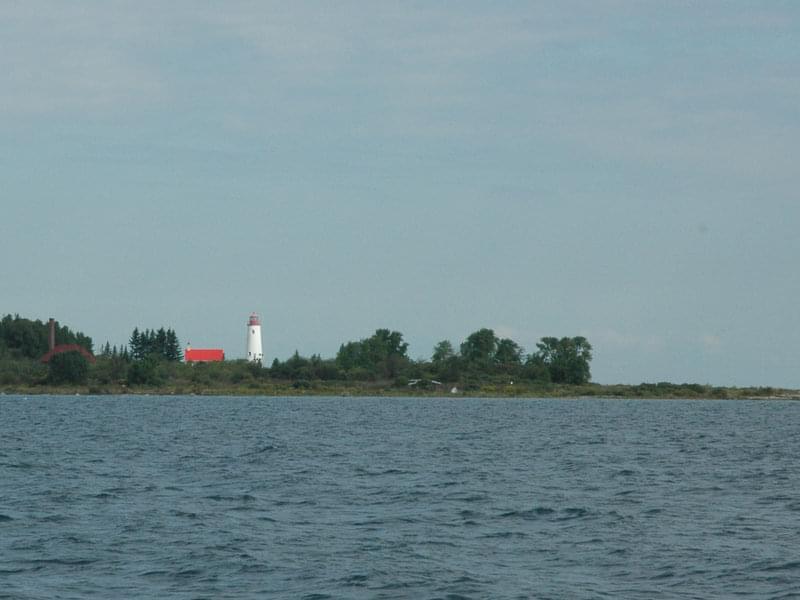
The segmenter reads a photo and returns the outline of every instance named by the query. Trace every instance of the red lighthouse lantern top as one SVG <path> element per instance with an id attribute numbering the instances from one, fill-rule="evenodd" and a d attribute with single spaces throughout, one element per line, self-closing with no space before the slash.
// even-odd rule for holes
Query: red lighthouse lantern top
<path id="1" fill-rule="evenodd" d="M 249 322 L 248 325 L 251 326 L 260 326 L 261 324 L 259 316 L 255 313 L 252 313 L 249 318 Z"/>

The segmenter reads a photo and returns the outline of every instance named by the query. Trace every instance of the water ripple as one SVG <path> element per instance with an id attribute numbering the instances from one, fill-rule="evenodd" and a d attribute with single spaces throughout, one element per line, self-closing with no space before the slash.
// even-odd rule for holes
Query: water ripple
<path id="1" fill-rule="evenodd" d="M 0 599 L 115 597 L 191 598 L 516 598 L 619 598 L 649 600 L 681 598 L 800 598 L 800 561 L 796 560 L 800 479 L 799 404 L 784 402 L 477 400 L 308 398 L 104 397 L 1 397 L 0 411 Z"/>

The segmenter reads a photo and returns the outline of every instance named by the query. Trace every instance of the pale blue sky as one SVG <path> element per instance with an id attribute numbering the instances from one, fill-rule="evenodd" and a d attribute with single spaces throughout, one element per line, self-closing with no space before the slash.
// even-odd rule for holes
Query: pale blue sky
<path id="1" fill-rule="evenodd" d="M 0 9 L 0 312 L 45 319 L 52 316 L 102 342 L 125 343 L 133 327 L 174 327 L 183 343 L 223 347 L 229 357 L 244 357 L 247 314 L 254 309 L 263 315 L 265 356 L 286 358 L 293 351 L 333 356 L 341 342 L 365 337 L 381 326 L 403 331 L 413 357 L 429 356 L 437 340 L 459 342 L 479 327 L 491 327 L 533 351 L 540 336 L 585 335 L 594 346 L 593 377 L 598 382 L 685 381 L 720 384 L 800 386 L 798 319 L 800 237 L 800 4 L 793 2 L 598 2 L 295 3 L 241 2 L 5 2 Z"/>

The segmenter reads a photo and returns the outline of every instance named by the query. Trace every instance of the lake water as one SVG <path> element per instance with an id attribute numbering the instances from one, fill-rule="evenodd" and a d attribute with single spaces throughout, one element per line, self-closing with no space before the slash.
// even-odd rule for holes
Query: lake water
<path id="1" fill-rule="evenodd" d="M 147 397 L 0 397 L 0 599 L 111 598 L 540 598 L 563 599 L 590 598 L 800 598 L 800 403 L 773 401 L 712 401 Z"/>

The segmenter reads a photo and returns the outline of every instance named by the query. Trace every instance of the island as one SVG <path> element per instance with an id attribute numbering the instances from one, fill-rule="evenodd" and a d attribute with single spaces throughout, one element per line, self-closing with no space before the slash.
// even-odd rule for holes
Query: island
<path id="1" fill-rule="evenodd" d="M 303 356 L 298 351 L 283 361 L 276 359 L 268 366 L 258 361 L 236 360 L 185 362 L 176 332 L 170 328 L 134 328 L 127 345 L 113 346 L 107 342 L 95 353 L 92 337 L 54 323 L 8 315 L 0 319 L 0 394 L 117 394 L 294 396 L 299 395 L 352 396 L 490 397 L 609 398 L 800 399 L 800 391 L 769 387 L 724 387 L 693 383 L 643 383 L 636 385 L 602 385 L 591 381 L 592 346 L 585 337 L 544 337 L 536 344 L 536 351 L 526 354 L 520 345 L 509 338 L 499 338 L 491 328 L 481 328 L 467 336 L 457 349 L 448 339 L 435 344 L 430 359 L 410 359 L 402 332 L 380 328 L 367 338 L 342 343 L 335 357 Z"/>

